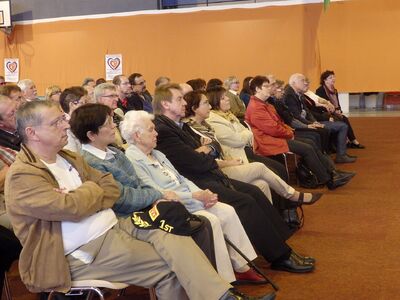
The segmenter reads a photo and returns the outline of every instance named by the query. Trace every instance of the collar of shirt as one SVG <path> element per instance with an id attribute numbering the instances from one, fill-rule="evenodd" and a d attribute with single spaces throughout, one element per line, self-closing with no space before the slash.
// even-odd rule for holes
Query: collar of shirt
<path id="1" fill-rule="evenodd" d="M 230 90 L 228 91 L 235 95 L 238 95 L 238 92 L 233 90 Z"/>
<path id="2" fill-rule="evenodd" d="M 177 126 L 178 126 L 182 129 L 184 123 L 182 122 L 175 122 Z"/>
<path id="3" fill-rule="evenodd" d="M 89 144 L 83 144 L 82 146 L 82 150 L 86 151 L 99 158 L 103 160 L 109 160 L 113 158 L 116 153 L 107 147 L 106 151 L 104 151 L 93 146 Z"/>

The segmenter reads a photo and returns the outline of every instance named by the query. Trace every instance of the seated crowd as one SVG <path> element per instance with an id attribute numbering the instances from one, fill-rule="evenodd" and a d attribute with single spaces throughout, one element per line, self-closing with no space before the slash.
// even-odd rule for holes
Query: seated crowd
<path id="1" fill-rule="evenodd" d="M 354 163 L 357 157 L 347 154 L 347 148 L 362 149 L 349 120 L 341 111 L 333 70 L 321 73 L 321 85 L 315 93 L 309 90 L 309 82 L 303 74 L 293 74 L 286 85 L 272 75 L 245 77 L 241 91 L 238 78 L 233 75 L 225 79 L 193 79 L 181 84 L 172 83 L 169 77 L 159 77 L 155 83 L 156 89 L 154 95 L 149 94 L 143 74 L 117 75 L 111 83 L 101 79 L 85 78 L 82 85 L 62 89 L 55 85 L 46 88 L 44 101 L 38 98 L 35 83 L 28 78 L 17 83 L 0 85 L 0 239 L 0 293 L 2 289 L 4 273 L 18 256 L 21 279 L 31 292 L 68 291 L 73 281 L 88 279 L 105 280 L 155 288 L 158 299 L 275 299 L 275 292 L 255 298 L 241 293 L 231 284 L 265 284 L 269 281 L 247 264 L 259 255 L 269 262 L 271 269 L 297 273 L 313 272 L 316 264 L 315 258 L 297 253 L 286 241 L 301 227 L 297 214 L 298 207 L 314 204 L 322 197 L 321 193 L 300 192 L 288 183 L 288 173 L 283 161 L 288 153 L 294 153 L 316 178 L 316 186 L 335 189 L 348 183 L 356 173 L 339 170 L 335 164 Z M 234 250 L 231 243 L 240 249 L 241 254 Z"/>

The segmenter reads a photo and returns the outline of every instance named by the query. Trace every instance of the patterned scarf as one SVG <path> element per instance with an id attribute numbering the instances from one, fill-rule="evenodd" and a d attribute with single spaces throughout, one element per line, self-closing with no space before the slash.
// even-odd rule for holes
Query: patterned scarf
<path id="1" fill-rule="evenodd" d="M 231 112 L 230 111 L 224 112 L 223 112 L 219 110 L 212 110 L 213 112 L 214 113 L 222 117 L 232 123 L 238 122 L 240 123 L 239 119 Z"/>

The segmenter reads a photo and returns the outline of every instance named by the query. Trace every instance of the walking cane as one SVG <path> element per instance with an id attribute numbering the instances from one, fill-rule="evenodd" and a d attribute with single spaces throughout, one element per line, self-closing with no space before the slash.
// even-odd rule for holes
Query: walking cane
<path id="1" fill-rule="evenodd" d="M 267 282 L 268 283 L 273 287 L 275 291 L 279 291 L 279 287 L 264 274 L 263 271 L 262 271 L 239 249 L 224 235 L 224 238 L 227 244 L 229 245 L 246 260 L 248 264 L 260 274 Z"/>

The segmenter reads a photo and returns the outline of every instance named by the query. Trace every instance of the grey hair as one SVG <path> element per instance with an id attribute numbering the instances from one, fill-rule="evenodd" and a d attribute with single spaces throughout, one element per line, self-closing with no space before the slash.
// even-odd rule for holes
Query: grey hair
<path id="1" fill-rule="evenodd" d="M 302 74 L 300 73 L 294 73 L 296 74 L 292 74 L 289 79 L 289 82 L 288 82 L 290 86 L 293 86 L 296 81 L 301 77 L 306 77 Z"/>
<path id="2" fill-rule="evenodd" d="M 228 90 L 229 90 L 232 83 L 239 80 L 236 76 L 230 76 L 224 80 L 224 87 Z"/>
<path id="3" fill-rule="evenodd" d="M 29 86 L 34 85 L 34 82 L 30 79 L 24 79 L 20 80 L 17 84 L 19 88 L 23 91 L 25 91 Z"/>
<path id="4" fill-rule="evenodd" d="M 86 79 L 85 77 L 82 83 L 82 87 L 86 86 L 87 85 L 91 82 L 92 82 L 96 83 L 95 82 L 94 78 L 88 77 Z"/>
<path id="5" fill-rule="evenodd" d="M 110 83 L 104 83 L 97 85 L 94 89 L 94 99 L 96 103 L 98 103 L 98 99 L 103 95 L 106 90 L 109 90 L 116 91 L 116 87 L 114 84 Z"/>
<path id="6" fill-rule="evenodd" d="M 16 129 L 23 142 L 26 143 L 27 141 L 27 137 L 24 130 L 28 127 L 40 125 L 42 124 L 42 116 L 41 112 L 42 108 L 46 108 L 59 107 L 59 104 L 55 102 L 47 100 L 41 101 L 34 101 L 28 102 L 23 105 L 17 110 L 16 115 Z"/>
<path id="7" fill-rule="evenodd" d="M 132 137 L 134 133 L 138 132 L 142 132 L 144 128 L 143 127 L 142 125 L 144 120 L 154 120 L 154 115 L 151 114 L 145 111 L 137 111 L 131 110 L 133 111 L 129 111 L 125 114 L 124 119 L 120 124 L 120 131 L 122 136 L 128 143 L 129 144 L 135 144 L 135 142 L 133 138 Z"/>
<path id="8" fill-rule="evenodd" d="M 170 83 L 171 81 L 172 80 L 168 77 L 164 76 L 161 76 L 157 78 L 155 82 L 155 87 L 157 87 L 161 85 Z"/>

